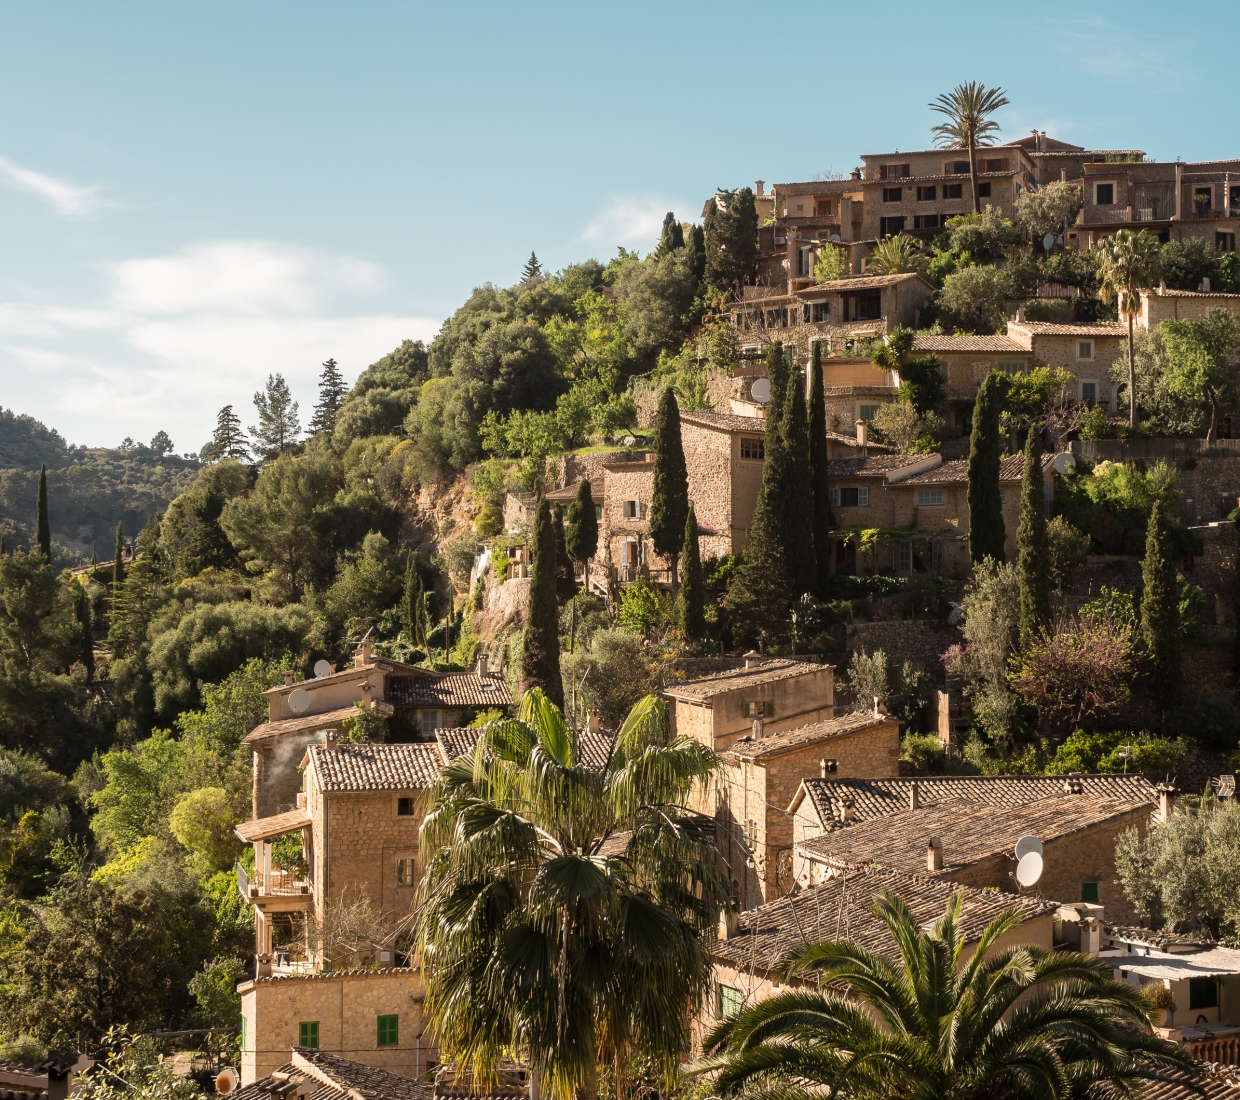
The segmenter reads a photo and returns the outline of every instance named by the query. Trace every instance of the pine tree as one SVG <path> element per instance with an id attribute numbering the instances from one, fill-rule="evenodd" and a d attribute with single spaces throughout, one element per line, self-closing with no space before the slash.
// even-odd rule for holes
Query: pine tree
<path id="1" fill-rule="evenodd" d="M 41 466 L 38 486 L 37 499 L 37 543 L 46 560 L 51 561 L 51 537 L 48 504 L 46 465 Z"/>
<path id="2" fill-rule="evenodd" d="M 598 523 L 589 480 L 584 478 L 579 485 L 575 499 L 568 509 L 566 536 L 566 550 L 571 561 L 582 563 L 586 576 L 586 590 L 589 591 L 589 562 L 596 555 L 598 538 Z"/>
<path id="3" fill-rule="evenodd" d="M 301 430 L 298 415 L 298 403 L 294 401 L 288 386 L 281 373 L 269 374 L 264 391 L 255 391 L 253 400 L 259 416 L 259 425 L 250 427 L 249 431 L 263 461 L 277 457 L 293 446 Z"/>
<path id="4" fill-rule="evenodd" d="M 541 276 L 543 269 L 534 251 L 532 251 L 529 259 L 524 266 L 522 270 L 522 281 L 528 282 Z"/>
<path id="5" fill-rule="evenodd" d="M 550 701 L 563 711 L 564 695 L 559 663 L 558 612 L 556 593 L 557 553 L 553 521 L 549 502 L 543 497 L 537 506 L 532 541 L 533 561 L 526 629 L 524 635 L 522 669 L 523 680 L 522 691 L 539 686 Z"/>
<path id="6" fill-rule="evenodd" d="M 242 430 L 240 419 L 235 415 L 232 405 L 226 405 L 219 411 L 209 454 L 211 461 L 230 460 L 248 462 L 252 459 L 248 449 L 248 442 Z"/>
<path id="7" fill-rule="evenodd" d="M 556 542 L 557 565 L 556 574 L 556 589 L 557 599 L 562 602 L 570 599 L 576 594 L 575 576 L 572 562 L 567 553 L 563 510 L 558 504 L 553 507 L 553 525 Z"/>
<path id="8" fill-rule="evenodd" d="M 116 540 L 114 557 L 112 583 L 114 591 L 121 585 L 125 578 L 124 556 L 125 546 L 122 523 L 118 522 L 116 530 Z"/>
<path id="9" fill-rule="evenodd" d="M 744 285 L 752 280 L 756 271 L 758 219 L 753 192 L 749 187 L 735 192 L 721 191 L 709 205 L 704 223 L 704 238 L 706 257 L 705 276 L 708 283 L 721 290 L 727 290 Z"/>
<path id="10" fill-rule="evenodd" d="M 407 558 L 401 604 L 401 617 L 412 646 L 425 650 L 428 621 L 425 597 L 420 575 L 417 568 L 417 551 L 411 551 Z"/>
<path id="11" fill-rule="evenodd" d="M 689 250 L 690 266 L 697 284 L 701 283 L 705 273 L 706 262 L 705 236 L 703 227 L 694 225 L 685 241 L 685 246 Z"/>
<path id="12" fill-rule="evenodd" d="M 671 581 L 674 589 L 677 579 L 677 560 L 681 546 L 689 504 L 688 497 L 687 469 L 683 450 L 679 409 L 674 392 L 669 385 L 661 392 L 654 425 L 654 445 L 655 453 L 651 502 L 649 512 L 649 531 L 655 550 L 671 559 Z"/>
<path id="13" fill-rule="evenodd" d="M 694 642 L 700 640 L 705 634 L 703 571 L 700 556 L 699 538 L 694 507 L 690 505 L 686 521 L 682 551 L 683 559 L 683 581 L 678 597 L 679 623 L 686 637 Z"/>
<path id="14" fill-rule="evenodd" d="M 1151 694 L 1158 705 L 1164 710 L 1172 708 L 1181 701 L 1183 689 L 1182 644 L 1177 576 L 1169 545 L 1169 533 L 1161 503 L 1155 502 L 1149 521 L 1145 554 L 1142 564 L 1143 590 L 1141 601 L 1141 636 L 1145 647 L 1149 669 Z"/>
<path id="15" fill-rule="evenodd" d="M 1000 563 L 1005 561 L 1005 527 L 1003 519 L 999 484 L 1001 455 L 999 432 L 1000 416 L 1005 388 L 1005 376 L 993 370 L 982 382 L 976 397 L 968 464 L 969 545 L 972 562 L 977 563 L 989 557 Z"/>
<path id="16" fill-rule="evenodd" d="M 675 250 L 685 246 L 683 229 L 673 212 L 668 212 L 664 217 L 659 244 L 656 249 L 656 254 L 660 256 L 668 254 Z"/>
<path id="17" fill-rule="evenodd" d="M 90 604 L 85 585 L 79 583 L 75 608 L 76 617 L 80 631 L 80 650 L 79 657 L 85 669 L 88 682 L 93 682 L 95 670 L 93 651 L 93 636 Z"/>
<path id="18" fill-rule="evenodd" d="M 829 465 L 826 431 L 825 400 L 821 348 L 821 342 L 814 341 L 811 365 L 809 417 L 810 466 L 813 489 L 813 518 L 812 527 L 815 558 L 815 592 L 820 599 L 826 599 L 830 591 L 831 563 L 829 483 L 828 471 Z"/>
<path id="19" fill-rule="evenodd" d="M 1017 535 L 1020 630 L 1023 645 L 1048 630 L 1051 624 L 1051 582 L 1042 461 L 1041 431 L 1035 423 L 1030 428 L 1026 447 L 1021 496 L 1021 512 Z"/>
<path id="20" fill-rule="evenodd" d="M 814 508 L 808 416 L 801 379 L 798 371 L 786 385 L 781 427 L 781 439 L 785 459 L 784 478 L 778 490 L 782 541 L 793 598 L 812 591 L 817 580 L 813 540 Z"/>
<path id="21" fill-rule="evenodd" d="M 324 364 L 319 383 L 319 400 L 315 407 L 309 429 L 310 435 L 320 435 L 330 439 L 334 431 L 340 410 L 348 391 L 336 362 L 333 358 L 329 358 Z"/>

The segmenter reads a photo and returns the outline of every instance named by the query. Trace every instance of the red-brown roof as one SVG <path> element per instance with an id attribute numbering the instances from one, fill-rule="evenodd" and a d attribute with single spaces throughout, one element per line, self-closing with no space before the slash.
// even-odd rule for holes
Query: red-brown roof
<path id="1" fill-rule="evenodd" d="M 1020 321 L 1013 321 L 1008 324 L 1009 331 L 1013 328 L 1022 328 L 1034 335 L 1086 337 L 1101 338 L 1126 336 L 1127 331 L 1125 326 L 1115 322 L 1063 323 Z"/>
<path id="2" fill-rule="evenodd" d="M 776 755 L 812 744 L 816 744 L 841 738 L 864 731 L 899 726 L 899 720 L 893 716 L 866 712 L 848 714 L 773 734 L 754 741 L 749 734 L 732 745 L 727 754 L 743 759 L 754 760 Z"/>
<path id="3" fill-rule="evenodd" d="M 443 763 L 439 745 L 434 742 L 397 744 L 363 744 L 339 743 L 333 748 L 318 744 L 308 747 L 309 765 L 321 790 L 331 792 L 420 790 L 429 788 L 438 776 Z"/>
<path id="4" fill-rule="evenodd" d="M 828 670 L 831 666 L 785 658 L 774 658 L 762 662 L 755 667 L 728 670 L 664 688 L 664 693 L 674 698 L 685 698 L 692 701 L 703 701 L 718 695 Z"/>
<path id="5" fill-rule="evenodd" d="M 386 698 L 393 706 L 404 708 L 474 707 L 498 707 L 511 705 L 513 701 L 504 677 L 496 672 L 482 677 L 475 672 L 441 674 L 427 678 L 395 676 L 387 677 Z"/>
<path id="6" fill-rule="evenodd" d="M 968 482 L 968 460 L 952 460 L 925 472 L 898 481 L 897 486 L 942 484 Z M 1005 457 L 1000 463 L 1000 481 L 1010 483 L 1023 481 L 1024 455 L 1018 454 Z M 1052 460 L 1053 456 L 1045 456 L 1043 462 L 1044 471 Z"/>
<path id="7" fill-rule="evenodd" d="M 248 843 L 272 838 L 309 826 L 312 818 L 307 810 L 301 807 L 293 810 L 263 818 L 253 820 L 239 824 L 235 829 L 236 836 Z"/>
<path id="8" fill-rule="evenodd" d="M 704 410 L 681 411 L 681 421 L 708 428 L 732 432 L 741 431 L 762 434 L 766 428 L 764 418 L 740 416 Z"/>
<path id="9" fill-rule="evenodd" d="M 944 352 L 1010 353 L 1016 355 L 1030 355 L 1030 351 L 1006 336 L 1000 335 L 954 335 L 923 333 L 917 333 L 913 347 L 913 352 Z"/>

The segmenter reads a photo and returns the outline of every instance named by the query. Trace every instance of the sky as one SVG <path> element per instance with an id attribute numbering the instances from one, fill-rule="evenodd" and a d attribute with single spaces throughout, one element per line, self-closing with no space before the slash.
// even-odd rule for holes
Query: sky
<path id="1" fill-rule="evenodd" d="M 252 396 L 272 371 L 284 374 L 309 421 L 322 361 L 333 356 L 349 381 L 405 338 L 429 340 L 476 285 L 514 283 L 531 251 L 551 270 L 592 256 L 605 261 L 620 246 L 649 251 L 666 210 L 693 221 L 715 188 L 802 180 L 855 167 L 861 154 L 927 148 L 933 97 L 969 79 L 1004 87 L 1012 103 L 997 116 L 1006 138 L 1039 131 L 1090 148 L 1140 148 L 1156 159 L 1215 159 L 1240 155 L 1240 139 L 1231 137 L 1217 44 L 1236 40 L 1240 11 L 1221 4 L 1203 19 L 1170 19 L 1164 3 L 1009 6 L 889 1 L 883 4 L 565 3 L 134 3 L 0 3 L 0 406 L 33 415 L 78 445 L 110 446 L 168 431 L 178 452 L 198 452 L 225 403 L 253 424 Z"/>

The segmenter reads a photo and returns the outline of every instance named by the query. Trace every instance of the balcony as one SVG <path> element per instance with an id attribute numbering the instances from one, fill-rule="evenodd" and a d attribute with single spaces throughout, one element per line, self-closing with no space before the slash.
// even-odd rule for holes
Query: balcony
<path id="1" fill-rule="evenodd" d="M 239 891 L 244 899 L 251 903 L 267 901 L 271 899 L 304 899 L 308 903 L 312 892 L 310 881 L 306 878 L 284 870 L 274 868 L 264 877 L 260 871 L 251 876 L 241 864 L 237 863 L 235 867 Z"/>

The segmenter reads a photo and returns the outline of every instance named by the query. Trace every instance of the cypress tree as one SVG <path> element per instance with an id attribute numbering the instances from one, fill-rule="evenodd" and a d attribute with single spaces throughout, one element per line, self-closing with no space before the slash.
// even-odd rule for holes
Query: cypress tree
<path id="1" fill-rule="evenodd" d="M 576 496 L 568 510 L 565 545 L 570 560 L 581 563 L 586 573 L 586 590 L 589 590 L 588 575 L 589 563 L 597 551 L 598 533 L 597 517 L 589 480 L 584 478 L 579 485 Z"/>
<path id="2" fill-rule="evenodd" d="M 46 560 L 51 561 L 51 538 L 47 488 L 46 468 L 45 463 L 41 468 L 38 486 L 37 503 L 37 543 Z"/>
<path id="3" fill-rule="evenodd" d="M 527 625 L 524 636 L 522 670 L 524 691 L 537 686 L 562 711 L 565 702 L 559 662 L 558 625 L 558 607 L 556 597 L 557 552 L 553 521 L 549 502 L 543 497 L 537 507 L 532 540 L 533 566 L 529 594 Z"/>
<path id="4" fill-rule="evenodd" d="M 700 284 L 705 274 L 706 260 L 705 240 L 704 229 L 700 226 L 693 226 L 684 244 L 689 250 L 690 264 L 696 283 Z"/>
<path id="5" fill-rule="evenodd" d="M 1146 551 L 1142 564 L 1143 587 L 1140 628 L 1149 663 L 1151 695 L 1162 709 L 1169 709 L 1181 702 L 1183 687 L 1181 625 L 1176 571 L 1169 549 L 1169 534 L 1161 503 L 1155 502 L 1147 529 Z"/>
<path id="6" fill-rule="evenodd" d="M 557 564 L 556 573 L 556 589 L 557 599 L 562 602 L 572 598 L 576 592 L 574 572 L 572 562 L 567 553 L 564 520 L 564 512 L 558 504 L 553 507 L 553 527 L 555 536 Z"/>
<path id="7" fill-rule="evenodd" d="M 337 419 L 348 390 L 334 358 L 329 358 L 324 364 L 319 383 L 319 400 L 314 409 L 309 428 L 311 435 L 322 435 L 330 439 L 335 428 Z"/>
<path id="8" fill-rule="evenodd" d="M 1051 624 L 1051 582 L 1043 481 L 1041 431 L 1035 423 L 1030 428 L 1026 447 L 1021 496 L 1021 512 L 1017 535 L 1020 630 L 1021 643 L 1026 643 L 1048 629 Z"/>
<path id="9" fill-rule="evenodd" d="M 664 217 L 659 244 L 656 249 L 656 253 L 661 256 L 685 246 L 683 229 L 673 212 L 669 211 Z"/>
<path id="10" fill-rule="evenodd" d="M 776 339 L 768 345 L 765 360 L 766 375 L 770 390 L 770 399 L 766 408 L 765 443 L 765 455 L 769 459 L 772 447 L 778 447 L 780 419 L 784 405 L 786 387 L 789 373 L 783 343 Z"/>
<path id="11" fill-rule="evenodd" d="M 828 471 L 829 464 L 826 434 L 825 399 L 820 341 L 814 341 L 811 364 L 809 415 L 809 432 L 810 464 L 813 493 L 813 519 L 812 526 L 815 561 L 815 593 L 822 599 L 826 599 L 830 589 L 831 564 L 829 484 Z"/>
<path id="12" fill-rule="evenodd" d="M 413 646 L 425 649 L 426 637 L 425 627 L 426 623 L 425 605 L 420 575 L 417 569 L 417 558 L 416 551 L 412 551 L 408 554 L 403 585 L 401 608 L 401 617 Z"/>
<path id="13" fill-rule="evenodd" d="M 118 522 L 116 530 L 116 542 L 114 556 L 112 584 L 115 589 L 125 580 L 124 555 L 124 541 L 122 523 Z"/>
<path id="14" fill-rule="evenodd" d="M 95 549 L 92 547 L 92 553 L 90 569 L 90 577 L 95 578 L 97 574 L 97 555 Z"/>
<path id="15" fill-rule="evenodd" d="M 682 549 L 683 561 L 683 582 L 678 597 L 678 605 L 680 625 L 686 637 L 694 641 L 700 640 L 705 634 L 703 573 L 701 563 L 698 531 L 694 508 L 690 505 L 686 522 Z"/>
<path id="16" fill-rule="evenodd" d="M 814 507 L 808 417 L 800 373 L 795 372 L 786 386 L 783 412 L 781 420 L 781 438 L 785 460 L 784 479 L 778 490 L 781 526 L 781 537 L 788 569 L 788 577 L 794 598 L 815 588 L 816 576 L 813 535 Z"/>
<path id="17" fill-rule="evenodd" d="M 1003 519 L 999 485 L 1001 454 L 999 432 L 1000 417 L 1006 377 L 993 370 L 983 381 L 976 396 L 968 464 L 969 545 L 972 562 L 977 563 L 988 557 L 999 563 L 1005 562 L 1005 528 Z"/>
<path id="18" fill-rule="evenodd" d="M 77 620 L 80 630 L 80 659 L 85 669 L 88 682 L 93 681 L 95 670 L 93 651 L 93 638 L 90 603 L 84 585 L 79 584 L 75 610 Z"/>
<path id="19" fill-rule="evenodd" d="M 652 498 L 649 513 L 649 531 L 655 550 L 671 559 L 671 580 L 674 588 L 677 581 L 677 560 L 683 539 L 689 504 L 688 497 L 687 470 L 683 451 L 679 410 L 674 392 L 669 385 L 661 392 L 654 427 L 655 458 L 653 472 Z"/>

